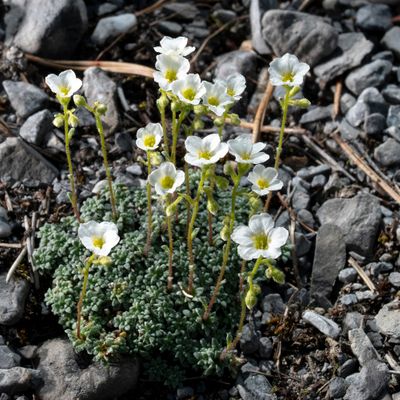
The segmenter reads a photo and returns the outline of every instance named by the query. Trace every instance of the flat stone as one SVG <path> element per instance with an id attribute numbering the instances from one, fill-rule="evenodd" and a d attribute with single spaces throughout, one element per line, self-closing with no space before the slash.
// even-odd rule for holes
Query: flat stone
<path id="1" fill-rule="evenodd" d="M 348 385 L 345 380 L 345 379 L 340 377 L 336 377 L 330 382 L 329 387 L 329 393 L 331 397 L 335 399 L 343 397 L 345 395 Z"/>
<path id="2" fill-rule="evenodd" d="M 337 198 L 328 200 L 321 206 L 317 212 L 317 216 L 321 224 L 334 224 L 341 228 L 344 235 L 348 250 L 353 251 L 363 256 L 368 256 L 373 252 L 376 242 L 378 232 L 382 218 L 379 202 L 374 196 L 364 193 L 360 193 L 351 199 L 341 199 Z"/>
<path id="3" fill-rule="evenodd" d="M 340 327 L 334 321 L 315 312 L 310 310 L 307 310 L 303 313 L 302 318 L 303 320 L 309 323 L 320 331 L 320 332 L 329 337 L 336 338 L 338 337 L 341 331 Z"/>
<path id="4" fill-rule="evenodd" d="M 333 107 L 334 106 L 331 105 L 327 106 L 323 106 L 311 108 L 310 110 L 303 114 L 300 120 L 300 124 L 305 124 L 315 122 L 332 118 Z"/>
<path id="5" fill-rule="evenodd" d="M 400 27 L 396 26 L 395 26 L 386 32 L 381 41 L 381 42 L 387 49 L 392 51 L 398 59 L 399 57 L 400 59 Z"/>
<path id="6" fill-rule="evenodd" d="M 391 284 L 395 287 L 400 287 L 400 272 L 392 272 L 391 274 L 390 272 L 388 279 Z"/>
<path id="7" fill-rule="evenodd" d="M 364 58 L 372 52 L 373 47 L 373 43 L 365 38 L 364 34 L 351 32 L 352 33 L 344 33 L 339 35 L 338 38 L 337 49 L 332 54 L 328 60 L 318 65 L 314 68 L 314 72 L 321 82 L 325 83 L 353 68 L 360 66 Z"/>
<path id="8" fill-rule="evenodd" d="M 361 130 L 352 126 L 347 120 L 348 119 L 343 119 L 340 123 L 338 128 L 343 139 L 350 141 L 357 139 L 360 136 L 362 132 Z"/>
<path id="9" fill-rule="evenodd" d="M 169 14 L 173 14 L 175 19 L 183 20 L 186 21 L 190 21 L 194 19 L 199 14 L 199 10 L 196 5 L 190 2 L 179 2 L 174 3 L 167 3 L 163 6 L 163 10 L 164 10 Z"/>
<path id="10" fill-rule="evenodd" d="M 387 126 L 391 127 L 392 126 L 396 128 L 399 128 L 400 126 L 400 105 L 396 105 L 394 106 L 390 106 L 388 112 L 387 118 L 386 120 Z"/>
<path id="11" fill-rule="evenodd" d="M 126 33 L 130 31 L 135 27 L 137 23 L 137 17 L 133 14 L 127 13 L 114 16 L 106 17 L 99 20 L 93 33 L 91 39 L 96 45 L 100 46 L 122 34 Z"/>
<path id="12" fill-rule="evenodd" d="M 30 391 L 33 389 L 37 389 L 40 384 L 41 386 L 41 379 L 39 371 L 32 369 L 17 367 L 8 369 L 0 369 L 0 392 L 12 395 L 26 391 Z"/>
<path id="13" fill-rule="evenodd" d="M 348 335 L 350 343 L 351 348 L 353 353 L 357 358 L 361 366 L 366 365 L 368 361 L 375 360 L 380 360 L 380 357 L 377 351 L 372 344 L 369 338 L 361 327 L 355 329 L 349 330 Z"/>
<path id="14" fill-rule="evenodd" d="M 20 365 L 21 357 L 17 354 L 8 348 L 8 346 L 4 345 L 0 345 L 0 369 L 7 369 L 19 366 Z"/>
<path id="15" fill-rule="evenodd" d="M 346 284 L 350 283 L 355 281 L 357 276 L 357 272 L 352 268 L 345 268 L 341 270 L 338 276 L 339 281 Z"/>
<path id="16" fill-rule="evenodd" d="M 42 146 L 48 138 L 49 134 L 52 132 L 53 128 L 52 122 L 54 118 L 52 113 L 49 110 L 45 109 L 34 114 L 30 116 L 20 128 L 19 135 L 26 141 L 37 146 Z"/>
<path id="17" fill-rule="evenodd" d="M 12 232 L 11 226 L 6 222 L 1 220 L 0 220 L 0 238 L 5 238 L 10 236 Z"/>
<path id="18" fill-rule="evenodd" d="M 25 279 L 15 279 L 13 278 L 6 284 L 6 277 L 7 273 L 2 273 L 0 276 L 0 325 L 4 325 L 8 326 L 16 324 L 22 317 L 24 312 L 25 302 L 29 292 L 30 284 Z"/>
<path id="19" fill-rule="evenodd" d="M 357 100 L 362 101 L 368 105 L 371 113 L 379 113 L 386 116 L 389 107 L 382 95 L 378 89 L 374 87 L 369 87 L 364 89 Z"/>
<path id="20" fill-rule="evenodd" d="M 246 354 L 250 354 L 254 353 L 258 350 L 259 346 L 259 337 L 257 333 L 253 327 L 248 324 L 246 324 L 243 328 L 242 334 L 240 338 L 240 347 L 243 353 Z"/>
<path id="21" fill-rule="evenodd" d="M 107 106 L 107 112 L 102 118 L 105 135 L 108 136 L 114 132 L 118 126 L 119 120 L 116 99 L 116 84 L 102 69 L 95 67 L 91 67 L 84 72 L 83 89 L 88 102 L 91 106 L 96 101 L 97 101 Z"/>
<path id="22" fill-rule="evenodd" d="M 216 78 L 223 79 L 230 75 L 234 73 L 239 73 L 246 77 L 246 80 L 254 78 L 255 82 L 257 78 L 256 68 L 257 60 L 257 56 L 255 52 L 249 51 L 236 50 L 227 53 L 217 58 L 217 63 L 215 73 Z"/>
<path id="23" fill-rule="evenodd" d="M 8 44 L 11 43 L 26 52 L 36 54 L 45 57 L 57 59 L 64 59 L 70 57 L 74 52 L 87 28 L 87 13 L 85 4 L 83 0 L 39 0 L 31 1 L 27 0 L 22 8 L 14 5 L 23 16 L 19 15 L 20 22 L 16 32 L 8 35 Z M 9 24 L 17 24 L 10 17 Z M 10 31 L 14 30 L 14 27 L 7 30 Z"/>
<path id="24" fill-rule="evenodd" d="M 393 84 L 389 84 L 382 90 L 382 94 L 386 101 L 391 104 L 400 104 L 400 89 L 398 85 Z"/>
<path id="25" fill-rule="evenodd" d="M 337 226 L 332 224 L 324 224 L 319 228 L 316 239 L 314 258 L 311 281 L 311 297 L 317 300 L 322 297 L 329 299 L 334 285 L 340 271 L 342 270 L 346 263 L 346 246 L 344 236 L 341 229 Z"/>
<path id="26" fill-rule="evenodd" d="M 356 103 L 356 98 L 349 93 L 345 92 L 341 97 L 340 102 L 340 108 L 343 114 L 346 114 L 349 109 Z"/>
<path id="27" fill-rule="evenodd" d="M 396 301 L 392 302 L 384 305 L 375 317 L 375 321 L 380 333 L 393 338 L 400 339 L 400 302 Z"/>
<path id="28" fill-rule="evenodd" d="M 357 11 L 356 18 L 356 24 L 362 29 L 368 31 L 385 31 L 389 29 L 392 25 L 392 14 L 390 9 L 387 5 L 383 4 L 369 4 L 362 7 Z"/>
<path id="29" fill-rule="evenodd" d="M 389 138 L 374 150 L 374 158 L 383 166 L 387 167 L 400 164 L 400 143 L 393 138 Z"/>
<path id="30" fill-rule="evenodd" d="M 118 397 L 131 390 L 135 387 L 137 381 L 139 370 L 138 360 L 134 359 L 123 359 L 117 363 L 113 363 L 107 366 L 100 364 L 92 364 L 82 370 L 77 363 L 75 357 L 75 353 L 69 341 L 61 339 L 54 339 L 46 342 L 38 349 L 38 353 L 39 363 L 37 367 L 41 374 L 44 383 L 37 393 L 41 400 L 69 400 L 73 399 L 88 400 L 94 399 L 99 400 L 105 400 Z"/>
<path id="31" fill-rule="evenodd" d="M 46 184 L 50 184 L 58 174 L 58 170 L 35 150 L 18 138 L 12 137 L 8 137 L 4 142 L 0 143 L 0 179 L 4 179 L 6 177 L 10 177 L 15 180 L 24 181 L 36 180 Z"/>
<path id="32" fill-rule="evenodd" d="M 379 113 L 372 113 L 374 114 L 367 115 L 364 122 L 364 130 L 367 135 L 371 135 L 371 136 L 383 134 L 383 132 L 386 127 L 386 120 L 385 116 Z"/>
<path id="33" fill-rule="evenodd" d="M 348 122 L 355 128 L 360 127 L 363 123 L 370 112 L 369 105 L 362 101 L 357 101 L 347 112 L 345 117 Z"/>
<path id="34" fill-rule="evenodd" d="M 182 25 L 176 22 L 170 21 L 159 21 L 157 24 L 157 28 L 162 34 L 172 36 L 172 37 L 177 36 L 181 33 L 183 29 Z"/>
<path id="35" fill-rule="evenodd" d="M 273 388 L 266 377 L 260 374 L 250 374 L 244 381 L 242 385 L 238 385 L 239 394 L 243 400 L 276 400 L 277 398 L 273 392 Z"/>
<path id="36" fill-rule="evenodd" d="M 392 69 L 392 63 L 388 61 L 384 60 L 377 60 L 358 68 L 353 71 L 346 77 L 345 82 L 346 87 L 354 93 L 354 94 L 359 95 L 365 89 L 369 87 L 379 87 L 383 85 L 386 81 Z"/>
<path id="37" fill-rule="evenodd" d="M 19 117 L 26 118 L 45 107 L 50 100 L 44 91 L 31 84 L 24 82 L 18 82 L 9 80 L 3 81 L 3 86 L 9 99 L 11 105 Z"/>
<path id="38" fill-rule="evenodd" d="M 267 55 L 271 54 L 271 49 L 266 43 L 262 35 L 262 28 L 261 23 L 262 15 L 268 10 L 277 8 L 278 4 L 277 0 L 251 0 L 250 3 L 250 10 L 249 8 L 250 18 L 251 32 L 252 46 L 256 52 L 262 55 Z"/>
<path id="39" fill-rule="evenodd" d="M 314 66 L 325 57 L 329 56 L 336 48 L 338 39 L 338 35 L 335 29 L 321 18 L 316 16 L 300 12 L 281 10 L 268 10 L 262 18 L 263 36 L 266 42 L 277 56 L 282 56 L 286 53 L 290 53 L 294 54 L 302 61 Z"/>
<path id="40" fill-rule="evenodd" d="M 364 319 L 363 315 L 358 312 L 348 312 L 345 316 L 342 323 L 343 334 L 347 334 L 350 330 L 358 329 L 362 326 L 363 320 Z"/>

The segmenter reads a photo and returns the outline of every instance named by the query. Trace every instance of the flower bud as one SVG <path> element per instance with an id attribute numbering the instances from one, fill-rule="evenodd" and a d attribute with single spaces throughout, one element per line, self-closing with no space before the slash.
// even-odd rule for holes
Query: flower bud
<path id="1" fill-rule="evenodd" d="M 87 103 L 84 97 L 80 95 L 76 94 L 73 96 L 73 100 L 76 106 L 79 107 L 83 107 L 87 106 Z"/>
<path id="2" fill-rule="evenodd" d="M 273 266 L 271 266 L 266 270 L 266 274 L 267 278 L 272 278 L 275 282 L 279 284 L 283 284 L 285 281 L 285 276 L 283 272 L 277 268 Z"/>
<path id="3" fill-rule="evenodd" d="M 163 159 L 160 153 L 156 152 L 150 152 L 150 162 L 152 166 L 157 166 L 161 164 L 163 160 Z"/>
<path id="4" fill-rule="evenodd" d="M 311 103 L 308 99 L 304 98 L 302 99 L 297 100 L 293 100 L 289 103 L 292 105 L 297 106 L 301 108 L 308 108 L 311 104 Z"/>
<path id="5" fill-rule="evenodd" d="M 170 217 L 176 213 L 177 209 L 177 204 L 175 204 L 175 202 L 166 207 L 166 213 L 167 217 Z"/>
<path id="6" fill-rule="evenodd" d="M 238 125 L 236 126 L 240 125 L 241 121 L 240 116 L 239 118 L 238 114 L 233 113 L 229 115 L 230 120 L 232 125 Z"/>
<path id="7" fill-rule="evenodd" d="M 226 190 L 227 189 L 229 185 L 229 181 L 225 178 L 221 176 L 215 176 L 215 180 L 218 187 L 219 188 L 222 190 Z"/>
<path id="8" fill-rule="evenodd" d="M 245 303 L 248 309 L 251 310 L 256 305 L 257 301 L 257 296 L 254 292 L 253 290 L 249 289 L 245 297 Z"/>
<path id="9" fill-rule="evenodd" d="M 215 118 L 213 122 L 216 127 L 220 127 L 224 126 L 225 122 L 225 119 L 222 117 L 218 117 L 216 118 Z"/>
<path id="10" fill-rule="evenodd" d="M 78 117 L 71 112 L 69 113 L 68 122 L 69 126 L 76 128 L 78 126 L 79 122 L 79 121 Z"/>
<path id="11" fill-rule="evenodd" d="M 112 260 L 111 257 L 107 256 L 100 256 L 96 261 L 95 263 L 99 265 L 106 266 L 110 266 L 112 264 Z"/>
<path id="12" fill-rule="evenodd" d="M 253 290 L 255 294 L 255 295 L 259 295 L 261 293 L 261 289 L 260 285 L 256 284 L 253 284 Z"/>
<path id="13" fill-rule="evenodd" d="M 227 241 L 229 237 L 230 233 L 230 230 L 228 225 L 224 225 L 220 233 L 220 236 L 222 240 Z"/>
<path id="14" fill-rule="evenodd" d="M 291 98 L 293 97 L 300 91 L 301 87 L 299 86 L 294 86 L 294 88 L 293 86 L 289 92 L 289 97 Z"/>
<path id="15" fill-rule="evenodd" d="M 207 112 L 207 108 L 205 106 L 201 105 L 195 105 L 193 108 L 193 110 L 196 116 L 197 115 L 202 115 L 206 113 Z"/>
<path id="16" fill-rule="evenodd" d="M 219 207 L 217 203 L 214 198 L 209 198 L 207 202 L 207 209 L 212 215 L 216 215 L 218 211 Z"/>
<path id="17" fill-rule="evenodd" d="M 70 130 L 69 128 L 68 135 L 68 140 L 71 140 L 75 133 L 75 128 L 71 128 Z"/>
<path id="18" fill-rule="evenodd" d="M 179 111 L 180 107 L 179 108 L 179 103 L 176 101 L 172 101 L 171 104 L 171 111 L 175 112 Z"/>
<path id="19" fill-rule="evenodd" d="M 61 128 L 64 124 L 64 119 L 62 115 L 61 114 L 57 114 L 53 121 L 53 125 L 58 128 Z"/>
<path id="20" fill-rule="evenodd" d="M 104 104 L 97 102 L 95 104 L 95 108 L 96 112 L 100 115 L 105 115 L 107 111 L 107 106 Z"/>
<path id="21" fill-rule="evenodd" d="M 227 161 L 224 165 L 224 174 L 228 176 L 232 176 L 234 173 L 235 175 L 234 166 L 233 162 L 229 161 Z"/>
<path id="22" fill-rule="evenodd" d="M 193 127 L 195 131 L 200 130 L 204 128 L 204 123 L 203 121 L 199 119 L 195 119 L 194 124 L 193 122 Z"/>
<path id="23" fill-rule="evenodd" d="M 166 95 L 162 94 L 157 100 L 156 102 L 159 110 L 164 109 L 168 106 L 169 102 L 169 101 Z"/>

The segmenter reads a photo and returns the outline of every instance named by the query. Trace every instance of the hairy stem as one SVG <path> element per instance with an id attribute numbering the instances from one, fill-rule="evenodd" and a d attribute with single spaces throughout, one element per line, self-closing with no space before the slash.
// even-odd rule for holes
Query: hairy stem
<path id="1" fill-rule="evenodd" d="M 144 255 L 145 253 L 146 257 L 150 249 L 151 244 L 152 226 L 152 214 L 151 193 L 151 186 L 149 182 L 146 183 L 147 201 L 147 209 L 148 219 L 147 236 L 146 243 L 144 251 Z M 147 168 L 148 176 L 150 175 L 151 171 L 151 160 L 150 153 L 151 152 L 147 151 Z"/>
<path id="2" fill-rule="evenodd" d="M 176 112 L 172 111 L 172 140 L 171 161 L 175 166 L 176 164 L 176 156 L 177 144 L 180 128 L 187 114 L 186 111 L 181 111 L 179 115 L 178 119 L 176 119 Z"/>
<path id="3" fill-rule="evenodd" d="M 172 289 L 173 279 L 173 239 L 172 226 L 171 217 L 167 215 L 166 219 L 168 232 L 169 246 L 169 261 L 168 274 L 167 289 L 170 290 Z M 166 199 L 166 209 L 171 203 L 171 195 L 168 195 Z"/>

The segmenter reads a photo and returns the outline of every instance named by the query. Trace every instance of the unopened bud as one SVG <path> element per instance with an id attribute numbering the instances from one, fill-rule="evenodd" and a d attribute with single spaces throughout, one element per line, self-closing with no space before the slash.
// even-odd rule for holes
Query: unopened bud
<path id="1" fill-rule="evenodd" d="M 224 126 L 225 122 L 225 119 L 221 117 L 218 117 L 213 120 L 215 121 L 213 121 L 215 126 L 220 127 Z"/>
<path id="2" fill-rule="evenodd" d="M 60 114 L 59 114 L 54 118 L 53 123 L 53 125 L 58 128 L 61 128 L 63 126 L 64 122 L 64 117 Z"/>
<path id="3" fill-rule="evenodd" d="M 193 110 L 196 116 L 197 115 L 201 115 L 206 114 L 207 110 L 207 108 L 205 106 L 201 105 L 195 105 L 193 108 Z"/>
<path id="4" fill-rule="evenodd" d="M 295 96 L 301 89 L 301 87 L 299 86 L 294 86 L 289 92 L 289 97 L 291 98 Z"/>
<path id="5" fill-rule="evenodd" d="M 87 103 L 84 97 L 80 95 L 76 94 L 73 96 L 73 100 L 76 106 L 79 107 L 83 107 L 87 106 Z"/>
<path id="6" fill-rule="evenodd" d="M 176 213 L 177 209 L 177 204 L 175 204 L 175 202 L 166 207 L 166 213 L 167 217 L 170 217 Z"/>
<path id="7" fill-rule="evenodd" d="M 112 260 L 111 257 L 107 256 L 101 256 L 96 260 L 96 264 L 104 266 L 110 266 L 112 264 Z"/>
<path id="8" fill-rule="evenodd" d="M 105 104 L 99 103 L 97 102 L 95 105 L 95 109 L 99 115 L 105 115 L 107 111 L 107 106 Z"/>
<path id="9" fill-rule="evenodd" d="M 172 101 L 171 104 L 171 111 L 175 112 L 179 111 L 179 103 L 176 101 Z"/>
<path id="10" fill-rule="evenodd" d="M 222 240 L 227 241 L 230 235 L 230 230 L 228 225 L 226 225 L 228 224 L 224 225 L 220 233 L 220 236 Z"/>
<path id="11" fill-rule="evenodd" d="M 228 176 L 232 176 L 235 172 L 234 170 L 234 166 L 233 162 L 229 161 L 227 161 L 224 165 L 224 174 Z"/>
<path id="12" fill-rule="evenodd" d="M 193 127 L 195 131 L 200 130 L 204 128 L 204 122 L 202 120 L 198 119 L 196 119 L 193 124 Z"/>
<path id="13" fill-rule="evenodd" d="M 212 215 L 216 215 L 218 211 L 219 207 L 217 203 L 213 198 L 209 198 L 207 202 L 207 209 Z"/>
<path id="14" fill-rule="evenodd" d="M 152 166 L 157 166 L 161 164 L 163 160 L 163 159 L 160 153 L 156 152 L 150 152 L 150 162 Z"/>
<path id="15" fill-rule="evenodd" d="M 70 127 L 76 128 L 78 126 L 79 122 L 79 121 L 78 117 L 71 112 L 69 115 L 68 119 L 68 123 Z"/>
<path id="16" fill-rule="evenodd" d="M 303 99 L 295 100 L 290 101 L 291 105 L 297 106 L 301 108 L 308 108 L 311 104 L 311 103 L 308 99 L 304 98 Z"/>
<path id="17" fill-rule="evenodd" d="M 273 266 L 271 266 L 266 270 L 266 274 L 267 278 L 269 278 L 273 279 L 276 283 L 281 284 L 283 284 L 285 281 L 285 276 L 283 272 L 277 268 Z"/>
<path id="18" fill-rule="evenodd" d="M 164 94 L 159 97 L 156 102 L 159 109 L 164 109 L 168 106 L 169 102 L 169 101 L 166 95 L 165 96 Z"/>
<path id="19" fill-rule="evenodd" d="M 239 118 L 238 114 L 233 113 L 229 115 L 230 120 L 232 125 L 238 125 L 236 126 L 240 125 L 241 121 L 240 116 Z"/>
<path id="20" fill-rule="evenodd" d="M 246 306 L 250 311 L 256 305 L 257 301 L 257 296 L 254 292 L 254 291 L 249 289 L 245 297 L 245 302 Z"/>

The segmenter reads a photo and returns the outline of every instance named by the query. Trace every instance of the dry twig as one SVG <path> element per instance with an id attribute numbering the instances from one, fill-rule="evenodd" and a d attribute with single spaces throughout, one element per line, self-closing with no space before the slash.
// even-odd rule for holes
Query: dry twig
<path id="1" fill-rule="evenodd" d="M 268 106 L 274 90 L 274 86 L 268 81 L 266 89 L 259 105 L 253 122 L 253 143 L 259 142 L 260 137 L 260 132 L 265 116 L 266 110 Z"/>
<path id="2" fill-rule="evenodd" d="M 6 283 L 8 283 L 12 277 L 15 271 L 18 267 L 22 261 L 25 256 L 27 252 L 27 246 L 25 245 L 19 254 L 17 258 L 12 265 L 9 270 L 6 277 Z"/>
<path id="3" fill-rule="evenodd" d="M 340 113 L 340 102 L 342 91 L 343 85 L 341 80 L 336 81 L 334 98 L 333 115 L 333 119 L 337 119 L 336 118 Z"/>
<path id="4" fill-rule="evenodd" d="M 350 257 L 348 260 L 348 262 L 356 271 L 364 282 L 372 292 L 376 293 L 377 291 L 375 284 L 372 281 L 362 268 L 357 262 L 354 258 Z"/>

